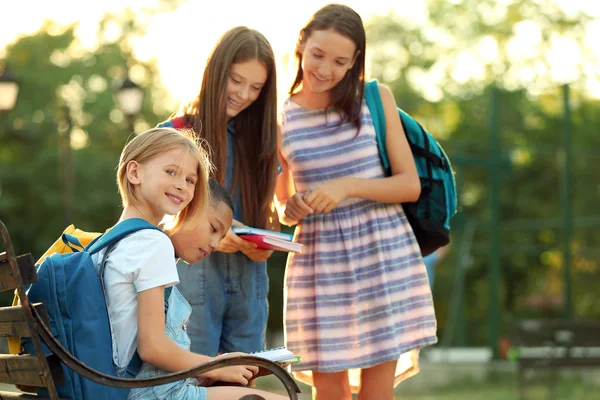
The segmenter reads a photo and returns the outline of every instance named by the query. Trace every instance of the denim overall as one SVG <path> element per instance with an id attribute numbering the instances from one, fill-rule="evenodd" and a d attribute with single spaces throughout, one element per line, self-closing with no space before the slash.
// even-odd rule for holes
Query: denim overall
<path id="1" fill-rule="evenodd" d="M 154 387 L 131 389 L 128 400 L 147 399 L 186 400 L 207 400 L 207 392 L 205 387 L 199 386 L 197 380 L 193 378 L 188 379 Z M 167 336 L 182 348 L 189 350 L 191 342 L 186 331 L 187 326 L 191 312 L 191 307 L 176 287 L 173 287 L 169 300 L 169 304 L 166 319 L 166 330 Z M 169 373 L 144 362 L 136 378 L 148 378 L 160 376 Z"/>
<path id="2" fill-rule="evenodd" d="M 192 341 L 191 351 L 210 356 L 215 356 L 219 353 L 241 352 L 250 353 L 264 350 L 268 317 L 268 300 L 269 282 L 267 273 L 266 262 L 254 262 L 240 252 L 231 253 L 215 252 L 208 257 L 191 265 L 181 260 L 177 264 L 180 281 L 177 287 L 190 304 L 193 310 L 187 333 Z M 235 136 L 234 119 L 228 123 L 225 188 L 230 191 L 234 172 L 235 150 Z M 232 195 L 234 206 L 234 220 L 244 222 L 242 209 L 241 190 L 239 182 Z"/>
<path id="3" fill-rule="evenodd" d="M 232 253 L 215 252 L 208 257 L 191 265 L 180 260 L 177 265 L 180 281 L 178 288 L 192 307 L 192 315 L 187 332 L 192 341 L 191 351 L 210 356 L 215 356 L 219 353 L 240 352 L 250 353 L 264 350 L 266 338 L 266 329 L 268 318 L 268 300 L 269 282 L 267 273 L 266 262 L 254 262 L 240 252 Z M 238 181 L 237 187 L 232 191 L 235 157 L 235 119 L 231 119 L 227 126 L 227 152 L 225 182 L 225 188 L 232 193 L 232 200 L 234 204 L 234 219 L 243 223 L 241 188 Z M 168 120 L 158 125 L 160 127 L 178 127 L 183 121 Z M 278 175 L 283 170 L 278 162 Z"/>

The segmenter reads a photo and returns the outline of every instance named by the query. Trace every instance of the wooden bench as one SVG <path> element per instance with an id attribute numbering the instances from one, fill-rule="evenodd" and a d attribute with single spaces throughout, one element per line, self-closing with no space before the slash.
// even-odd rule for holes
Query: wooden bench
<path id="1" fill-rule="evenodd" d="M 108 376 L 91 369 L 68 353 L 52 335 L 48 327 L 48 316 L 43 304 L 30 304 L 26 294 L 24 286 L 37 281 L 34 259 L 30 253 L 16 257 L 9 234 L 4 224 L 0 220 L 0 230 L 4 251 L 0 253 L 0 291 L 17 290 L 22 305 L 0 308 L 0 336 L 30 337 L 37 355 L 21 354 L 0 354 L 0 382 L 3 383 L 47 388 L 50 400 L 59 400 L 55 385 L 60 385 L 63 375 L 61 362 L 78 374 L 97 383 L 109 386 L 125 388 L 136 388 L 160 385 L 196 376 L 222 367 L 236 365 L 252 365 L 260 367 L 259 375 L 273 373 L 283 384 L 291 400 L 297 400 L 300 390 L 297 384 L 284 368 L 273 362 L 253 356 L 224 357 L 181 372 L 171 373 L 160 377 L 147 379 L 125 379 Z M 0 399 L 42 400 L 38 395 L 13 392 L 0 392 Z M 50 356 L 44 355 L 42 342 L 53 352 Z"/>
<path id="2" fill-rule="evenodd" d="M 518 367 L 518 382 L 520 397 L 524 397 L 525 371 L 529 370 L 542 369 L 550 371 L 548 384 L 550 391 L 550 397 L 554 397 L 557 378 L 557 371 L 562 368 L 579 368 L 600 367 L 600 321 L 557 320 L 526 320 L 518 321 L 513 325 L 511 351 L 511 357 L 516 359 Z"/>

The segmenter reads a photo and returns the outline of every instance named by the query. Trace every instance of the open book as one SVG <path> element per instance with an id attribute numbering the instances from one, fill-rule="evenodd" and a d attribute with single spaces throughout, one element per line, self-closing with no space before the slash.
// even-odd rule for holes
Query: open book
<path id="1" fill-rule="evenodd" d="M 281 364 L 291 364 L 301 362 L 300 356 L 296 356 L 290 351 L 284 347 L 280 347 L 259 352 L 251 353 L 251 355 L 264 358 L 271 361 Z M 197 378 L 201 386 L 241 386 L 240 384 L 220 381 L 213 382 L 206 378 Z M 253 380 L 257 378 L 271 374 L 271 372 L 264 368 L 260 367 L 258 373 L 253 376 L 250 380 Z"/>
<path id="2" fill-rule="evenodd" d="M 290 234 L 244 226 L 233 226 L 231 230 L 245 240 L 250 241 L 257 244 L 258 248 L 272 250 L 288 252 L 301 252 L 302 248 L 302 244 L 293 242 L 292 241 L 293 236 Z"/>
<path id="3" fill-rule="evenodd" d="M 251 355 L 264 358 L 274 362 L 285 364 L 290 364 L 300 362 L 300 356 L 295 356 L 293 352 L 284 347 L 280 347 L 259 352 L 251 353 Z"/>

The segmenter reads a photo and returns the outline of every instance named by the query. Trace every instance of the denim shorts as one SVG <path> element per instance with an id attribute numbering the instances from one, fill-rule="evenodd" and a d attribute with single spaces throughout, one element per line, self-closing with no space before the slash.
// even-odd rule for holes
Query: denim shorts
<path id="1" fill-rule="evenodd" d="M 215 252 L 203 260 L 191 265 L 181 261 L 177 264 L 180 282 L 177 287 L 193 308 L 187 330 L 191 340 L 191 351 L 208 356 L 237 351 L 249 353 L 264 350 L 268 312 L 268 299 L 269 282 L 266 270 L 266 262 L 255 263 L 240 252 L 234 253 Z"/>

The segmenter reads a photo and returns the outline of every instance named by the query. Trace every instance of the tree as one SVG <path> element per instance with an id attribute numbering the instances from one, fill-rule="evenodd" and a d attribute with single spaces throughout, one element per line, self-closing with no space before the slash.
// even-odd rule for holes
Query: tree
<path id="1" fill-rule="evenodd" d="M 560 295 L 562 288 L 561 208 L 560 187 L 564 183 L 562 166 L 564 162 L 562 83 L 568 80 L 583 82 L 596 78 L 585 74 L 587 59 L 568 56 L 564 63 L 557 63 L 556 48 L 562 46 L 567 55 L 588 54 L 592 51 L 586 28 L 594 19 L 583 11 L 567 13 L 552 1 L 492 1 L 470 0 L 455 1 L 431 0 L 429 4 L 429 17 L 424 26 L 417 26 L 409 20 L 393 14 L 372 19 L 368 24 L 369 54 L 372 64 L 372 75 L 391 87 L 400 106 L 415 117 L 438 138 L 453 161 L 459 184 L 459 216 L 453 232 L 456 243 L 452 250 L 457 253 L 462 232 L 459 220 L 476 221 L 476 231 L 465 284 L 465 303 L 468 326 L 483 326 L 487 323 L 489 231 L 493 228 L 488 223 L 490 215 L 488 181 L 490 168 L 500 168 L 501 186 L 500 198 L 502 221 L 500 228 L 502 250 L 500 263 L 503 281 L 500 290 L 503 300 L 504 320 L 525 315 L 552 316 L 560 315 L 561 309 L 552 311 L 534 310 L 528 302 L 531 295 Z M 575 194 L 571 199 L 576 225 L 572 241 L 573 255 L 571 260 L 576 274 L 575 309 L 578 316 L 597 318 L 599 302 L 594 295 L 599 286 L 590 278 L 597 277 L 600 215 L 595 207 L 600 179 L 591 166 L 600 147 L 600 139 L 597 134 L 599 102 L 591 98 L 586 88 L 576 84 L 572 88 L 571 136 L 574 158 L 569 174 Z M 438 271 L 441 276 L 436 279 L 436 295 L 439 324 L 442 333 L 448 317 L 446 300 L 452 293 L 455 266 L 450 256 Z M 490 103 L 492 87 L 497 95 L 501 149 L 490 148 Z M 469 344 L 485 344 L 485 329 L 469 330 Z M 523 40 L 523 31 L 535 36 L 518 58 L 515 48 Z M 500 152 L 500 165 L 490 165 L 492 152 Z"/>
<path id="2" fill-rule="evenodd" d="M 49 21 L 35 34 L 20 38 L 6 48 L 6 60 L 21 81 L 19 100 L 11 115 L 0 119 L 0 219 L 6 224 L 13 239 L 16 251 L 20 253 L 30 252 L 38 258 L 64 229 L 63 163 L 66 153 L 58 146 L 70 130 L 71 141 L 73 192 L 72 206 L 73 218 L 79 228 L 92 231 L 110 227 L 120 216 L 120 201 L 115 182 L 115 170 L 120 152 L 130 135 L 113 97 L 113 89 L 129 72 L 146 91 L 144 104 L 136 124 L 136 131 L 141 131 L 164 119 L 170 112 L 167 108 L 168 94 L 157 78 L 157 68 L 153 62 L 139 62 L 130 50 L 129 42 L 141 33 L 134 15 L 107 15 L 100 24 L 98 31 L 98 43 L 94 49 L 82 49 L 74 33 L 75 25 L 61 26 Z M 107 39 L 106 31 L 110 25 L 119 27 L 120 35 L 114 40 Z M 165 99 L 165 104 L 158 103 L 156 99 Z"/>

